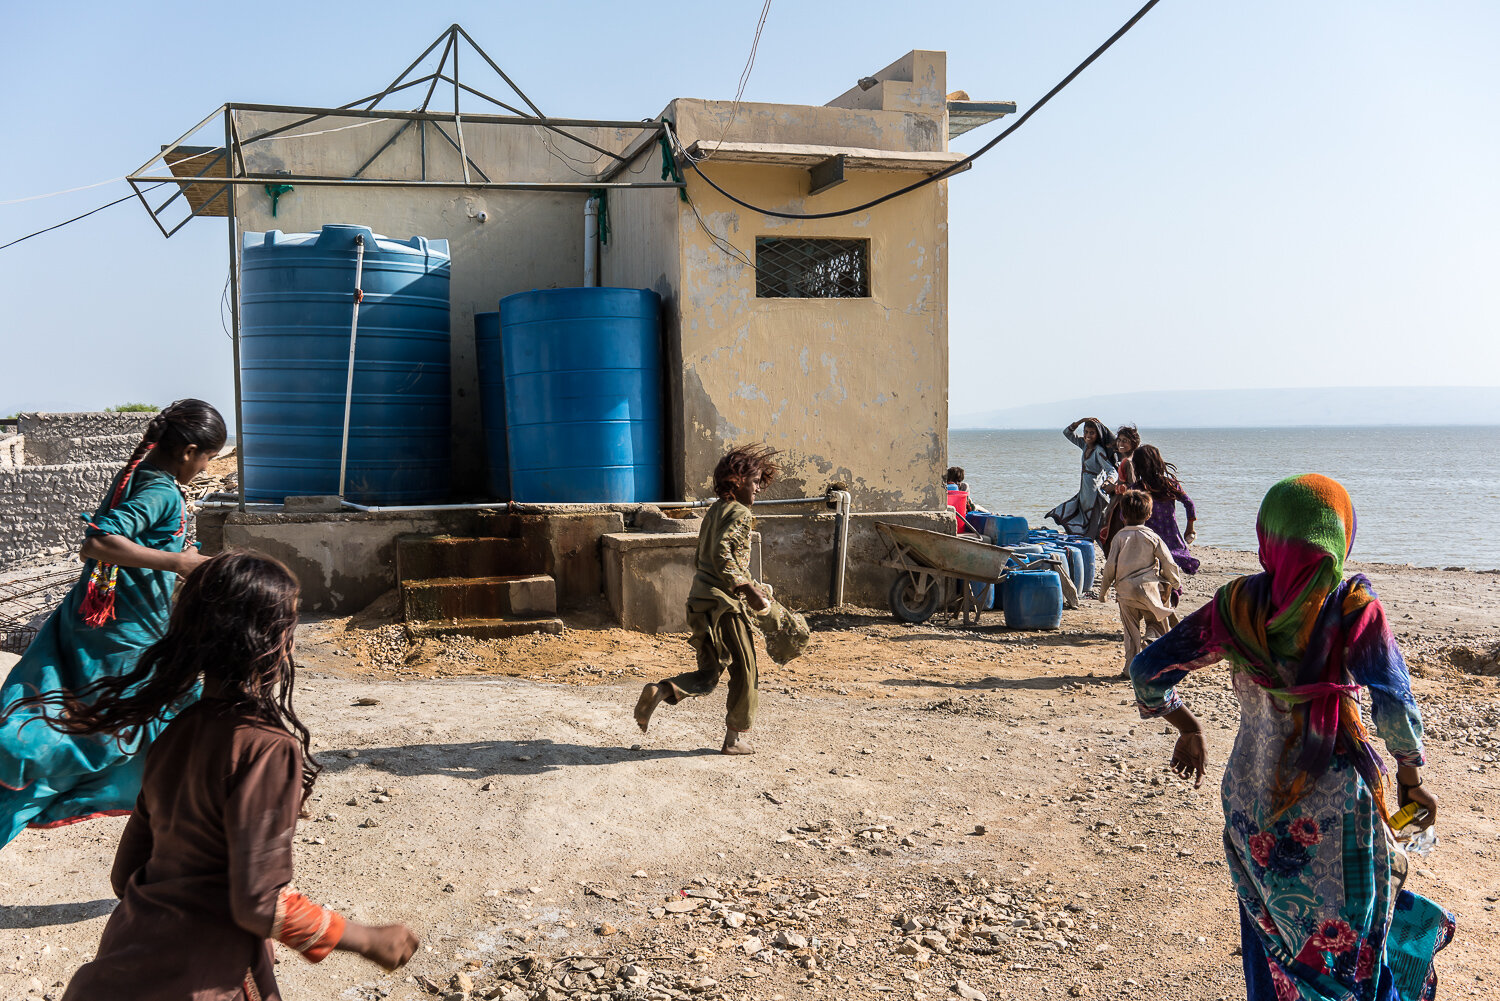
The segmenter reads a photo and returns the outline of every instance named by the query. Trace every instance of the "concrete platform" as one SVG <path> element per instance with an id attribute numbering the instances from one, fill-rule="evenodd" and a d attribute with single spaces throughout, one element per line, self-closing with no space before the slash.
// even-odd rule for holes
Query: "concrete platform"
<path id="1" fill-rule="evenodd" d="M 556 583 L 549 575 L 518 575 L 514 576 L 454 577 L 401 581 L 400 588 L 404 618 L 411 623 L 432 620 L 520 617 L 555 615 L 557 611 Z"/>
<path id="2" fill-rule="evenodd" d="M 532 539 L 509 537 L 476 537 L 450 535 L 446 536 L 407 536 L 396 540 L 396 572 L 399 580 L 450 578 L 473 578 L 499 575 L 510 576 L 548 573 L 548 554 L 544 546 Z"/>
<path id="3" fill-rule="evenodd" d="M 683 632 L 688 629 L 685 605 L 695 572 L 698 536 L 679 533 L 618 533 L 603 535 L 604 590 L 612 611 L 624 628 L 647 633 Z M 761 576 L 762 549 L 760 533 L 752 533 L 751 572 L 758 580 Z"/>
<path id="4" fill-rule="evenodd" d="M 564 627 L 563 621 L 558 617 L 530 619 L 506 619 L 492 618 L 458 619 L 443 621 L 410 622 L 406 626 L 407 636 L 412 639 L 435 638 L 450 636 L 468 636 L 481 639 L 497 639 L 537 633 L 562 634 Z"/>

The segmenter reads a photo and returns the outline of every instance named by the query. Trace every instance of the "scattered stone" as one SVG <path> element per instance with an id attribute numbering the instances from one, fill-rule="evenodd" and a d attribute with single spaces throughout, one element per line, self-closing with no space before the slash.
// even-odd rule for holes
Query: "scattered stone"
<path id="1" fill-rule="evenodd" d="M 967 1001 L 987 1001 L 987 994 L 972 987 L 962 980 L 957 980 L 954 984 L 952 990 Z"/>
<path id="2" fill-rule="evenodd" d="M 599 925 L 596 929 L 596 933 L 601 936 L 610 936 L 615 935 L 618 931 L 618 927 L 606 922 Z"/>
<path id="3" fill-rule="evenodd" d="M 359 697 L 351 704 L 354 706 L 374 706 L 380 704 L 380 700 L 372 697 Z"/>
<path id="4" fill-rule="evenodd" d="M 487 781 L 481 785 L 481 791 L 494 791 L 497 787 L 496 783 L 492 781 Z"/>
<path id="5" fill-rule="evenodd" d="M 378 822 L 372 818 L 366 817 L 359 827 L 368 829 L 375 828 L 379 826 Z"/>

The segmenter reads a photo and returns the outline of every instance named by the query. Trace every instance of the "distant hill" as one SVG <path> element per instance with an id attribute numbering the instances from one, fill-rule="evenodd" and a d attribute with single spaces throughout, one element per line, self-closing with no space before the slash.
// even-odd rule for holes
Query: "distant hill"
<path id="1" fill-rule="evenodd" d="M 1345 387 L 1314 389 L 1191 390 L 1104 395 L 958 415 L 949 420 L 953 428 L 1033 429 L 1062 427 L 1082 416 L 1097 416 L 1111 425 L 1130 423 L 1156 428 L 1181 427 L 1363 426 L 1394 425 L 1500 425 L 1500 387 Z"/>

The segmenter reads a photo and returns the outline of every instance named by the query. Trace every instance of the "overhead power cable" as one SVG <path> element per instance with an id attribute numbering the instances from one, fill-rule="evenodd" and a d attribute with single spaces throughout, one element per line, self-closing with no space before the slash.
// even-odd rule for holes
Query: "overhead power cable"
<path id="1" fill-rule="evenodd" d="M 124 175 L 103 181 L 48 193 L 11 199 L 0 200 L 0 205 L 9 205 L 35 201 L 109 185 L 124 180 Z"/>
<path id="2" fill-rule="evenodd" d="M 2 244 L 0 244 L 0 251 L 35 237 L 81 220 L 115 205 L 135 199 L 136 195 L 132 193 L 83 213 L 77 216 Z M 153 185 L 145 189 L 149 191 L 166 183 L 173 183 L 164 181 L 159 184 Z"/>
<path id="3" fill-rule="evenodd" d="M 742 99 L 755 63 L 758 47 L 771 5 L 772 0 L 765 0 L 758 20 L 748 58 L 740 76 L 729 119 L 722 131 L 713 151 L 707 152 L 698 159 L 705 160 L 711 157 L 723 143 L 738 116 L 741 107 Z"/>
<path id="4" fill-rule="evenodd" d="M 848 208 L 818 213 L 800 213 L 764 208 L 742 199 L 723 188 L 704 173 L 697 161 L 688 154 L 668 124 L 667 131 L 679 153 L 693 171 L 718 193 L 743 208 L 772 217 L 799 220 L 812 220 L 836 218 L 864 211 L 943 179 L 967 167 L 1017 130 L 1141 20 L 1160 0 L 1149 0 L 1130 19 L 1012 124 L 994 138 L 969 155 L 922 179 L 864 203 Z"/>

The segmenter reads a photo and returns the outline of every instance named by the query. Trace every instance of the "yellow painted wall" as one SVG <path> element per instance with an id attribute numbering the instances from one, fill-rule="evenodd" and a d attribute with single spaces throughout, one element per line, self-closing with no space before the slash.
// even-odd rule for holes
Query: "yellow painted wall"
<path id="1" fill-rule="evenodd" d="M 939 182 L 860 214 L 822 221 L 788 221 L 747 212 L 716 193 L 693 174 L 688 189 L 705 225 L 685 205 L 678 222 L 682 273 L 677 323 L 680 332 L 684 488 L 695 497 L 710 493 L 712 466 L 727 447 L 747 441 L 765 441 L 785 451 L 786 477 L 771 496 L 816 495 L 834 481 L 849 484 L 857 510 L 935 509 L 942 504 L 941 478 L 946 462 L 947 392 L 947 282 L 946 183 Z M 869 239 L 872 296 L 867 299 L 757 299 L 754 270 L 715 242 L 704 226 L 752 260 L 757 235 Z M 808 198 L 805 169 L 708 162 L 703 169 L 722 186 L 756 205 L 791 211 L 817 211 L 857 204 L 910 182 L 910 173 L 862 173 L 824 194 Z"/>

